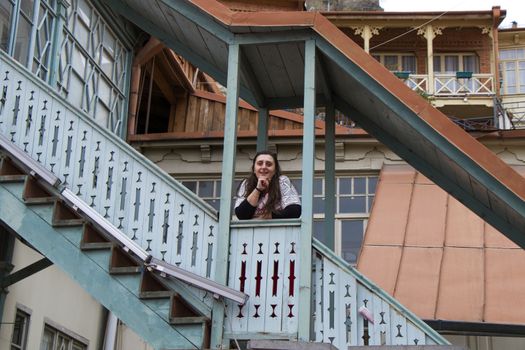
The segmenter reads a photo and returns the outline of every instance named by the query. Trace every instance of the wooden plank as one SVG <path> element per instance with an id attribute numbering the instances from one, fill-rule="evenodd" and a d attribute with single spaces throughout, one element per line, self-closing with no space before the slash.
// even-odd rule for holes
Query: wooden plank
<path id="1" fill-rule="evenodd" d="M 187 111 L 186 116 L 186 121 L 184 131 L 186 132 L 197 131 L 194 129 L 195 125 L 195 121 L 197 117 L 197 114 L 198 98 L 190 95 L 189 99 Z"/>
<path id="2" fill-rule="evenodd" d="M 278 51 L 281 57 L 283 57 L 284 65 L 286 72 L 286 76 L 290 78 L 293 95 L 298 96 L 302 96 L 304 87 L 302 78 L 304 73 L 303 69 L 304 65 L 304 53 L 302 50 L 302 42 L 295 42 L 293 43 L 285 43 L 277 45 Z"/>
<path id="3" fill-rule="evenodd" d="M 253 70 L 254 76 L 256 76 L 259 84 L 261 88 L 267 97 L 275 97 L 276 95 L 275 89 L 269 75 L 267 68 L 263 62 L 259 46 L 244 46 L 243 49 L 245 56 Z"/>
<path id="4" fill-rule="evenodd" d="M 288 76 L 284 62 L 281 56 L 277 45 L 270 44 L 263 47 L 264 48 L 259 47 L 259 53 L 261 57 L 262 63 L 267 71 L 273 87 L 275 91 L 276 96 L 293 96 L 293 89 Z M 302 64 L 300 67 L 304 67 Z"/>
<path id="5" fill-rule="evenodd" d="M 176 110 L 175 115 L 174 126 L 171 131 L 181 132 L 185 131 L 186 119 L 188 114 L 189 102 L 190 97 L 187 92 L 183 95 L 177 97 Z"/>

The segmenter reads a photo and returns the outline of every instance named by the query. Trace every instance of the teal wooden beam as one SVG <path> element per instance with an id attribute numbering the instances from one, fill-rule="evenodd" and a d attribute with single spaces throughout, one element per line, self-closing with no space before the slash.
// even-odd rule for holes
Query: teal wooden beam
<path id="1" fill-rule="evenodd" d="M 505 204 L 505 210 L 512 211 L 525 221 L 525 202 L 489 173 L 440 133 L 430 126 L 412 110 L 382 86 L 360 67 L 355 64 L 329 43 L 319 37 L 318 44 L 319 49 L 342 69 L 353 78 L 376 99 L 376 103 L 384 105 L 412 132 L 431 145 L 440 153 L 444 155 L 456 166 L 462 169 L 480 184 L 484 188 Z M 403 158 L 407 162 L 465 205 L 490 224 L 499 230 L 506 236 L 521 247 L 525 249 L 525 234 L 522 224 L 507 222 L 507 214 L 503 211 L 496 211 L 484 205 L 475 197 L 474 193 L 463 190 L 457 185 L 454 174 L 450 172 L 446 173 L 437 168 L 438 164 L 436 159 L 427 159 L 417 150 L 408 149 L 406 145 L 397 143 L 398 137 L 389 130 L 383 130 L 386 134 L 382 142 Z M 363 119 L 357 123 L 373 136 L 379 139 L 378 135 L 379 131 L 373 128 L 367 129 L 367 121 L 375 117 L 361 114 Z M 433 173 L 430 169 L 436 169 Z"/>
<path id="2" fill-rule="evenodd" d="M 251 33 L 243 33 L 234 35 L 234 42 L 241 45 L 264 44 L 276 44 L 281 43 L 302 42 L 313 39 L 314 35 L 310 29 L 306 29 L 290 30 L 287 28 L 285 28 L 281 31 L 274 31 Z"/>
<path id="3" fill-rule="evenodd" d="M 155 0 L 157 1 L 143 2 L 144 6 L 157 6 L 163 12 L 164 12 L 158 4 L 161 3 L 177 12 L 187 19 L 193 22 L 207 31 L 211 34 L 219 38 L 223 41 L 229 44 L 234 43 L 234 35 L 229 28 L 220 24 L 220 23 L 188 1 L 172 0 Z M 156 5 L 150 3 L 150 2 L 157 3 Z"/>
<path id="4" fill-rule="evenodd" d="M 269 116 L 269 110 L 266 108 L 259 108 L 258 116 L 257 135 L 257 152 L 267 150 L 268 146 L 268 138 Z"/>
<path id="5" fill-rule="evenodd" d="M 33 59 L 35 48 L 35 44 L 37 28 L 39 20 L 39 16 L 40 12 L 39 10 L 40 4 L 40 0 L 35 0 L 33 3 L 33 10 L 32 8 L 33 17 L 30 19 L 32 24 L 29 40 L 26 60 L 27 61 L 23 64 L 31 70 L 32 70 L 33 63 Z"/>
<path id="6" fill-rule="evenodd" d="M 315 145 L 315 112 L 316 102 L 315 77 L 316 55 L 316 42 L 313 40 L 307 40 L 305 44 L 304 105 L 303 145 L 302 184 L 302 201 L 301 232 L 299 246 L 299 280 L 298 317 L 299 321 L 298 330 L 298 339 L 302 341 L 310 341 L 311 305 L 312 244 L 313 216 L 314 171 Z"/>
<path id="7" fill-rule="evenodd" d="M 230 228 L 233 186 L 235 170 L 237 127 L 239 96 L 239 81 L 240 47 L 237 43 L 229 46 L 228 57 L 228 76 L 224 132 L 224 138 L 221 187 L 221 196 L 219 222 L 217 256 L 215 262 L 216 266 L 215 275 L 215 281 L 227 286 L 227 275 Z M 211 348 L 218 348 L 222 346 L 223 337 L 224 305 L 223 301 L 214 301 L 211 336 Z"/>
<path id="8" fill-rule="evenodd" d="M 335 240 L 335 229 L 336 195 L 335 157 L 335 110 L 333 102 L 329 102 L 326 107 L 325 122 L 325 212 L 324 231 L 326 240 L 325 243 L 332 250 L 336 248 L 334 244 Z"/>
<path id="9" fill-rule="evenodd" d="M 57 83 L 59 72 L 59 65 L 61 50 L 61 44 L 63 40 L 64 32 L 63 28 L 64 26 L 67 14 L 67 9 L 70 5 L 67 0 L 59 0 L 57 3 L 57 15 L 53 30 L 52 43 L 50 54 L 49 76 L 48 79 L 49 84 L 53 87 L 55 87 Z"/>
<path id="10" fill-rule="evenodd" d="M 54 264 L 47 258 L 43 258 L 9 275 L 3 277 L 0 281 L 0 289 L 6 288 L 36 273 Z"/>
<path id="11" fill-rule="evenodd" d="M 10 56 L 14 56 L 14 53 L 16 41 L 18 26 L 20 15 L 19 16 L 20 11 L 21 1 L 15 1 L 13 8 L 11 17 L 10 22 L 10 29 L 8 41 L 8 48 L 7 52 Z"/>

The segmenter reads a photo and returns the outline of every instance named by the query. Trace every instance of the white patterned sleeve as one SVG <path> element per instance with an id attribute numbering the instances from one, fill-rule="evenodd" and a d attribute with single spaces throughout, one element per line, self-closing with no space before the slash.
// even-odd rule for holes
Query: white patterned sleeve
<path id="1" fill-rule="evenodd" d="M 292 204 L 301 204 L 299 196 L 297 191 L 287 176 L 282 175 L 279 180 L 280 181 L 281 197 L 281 210 Z"/>
<path id="2" fill-rule="evenodd" d="M 235 198 L 235 204 L 234 208 L 236 208 L 243 202 L 245 198 L 244 195 L 247 181 L 245 180 L 244 180 L 239 187 L 237 194 Z"/>

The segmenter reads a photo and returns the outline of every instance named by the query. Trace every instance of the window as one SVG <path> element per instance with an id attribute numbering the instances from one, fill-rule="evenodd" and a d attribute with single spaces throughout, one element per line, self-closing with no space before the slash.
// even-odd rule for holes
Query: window
<path id="1" fill-rule="evenodd" d="M 355 264 L 361 247 L 372 204 L 375 194 L 378 177 L 374 175 L 361 175 L 357 176 L 347 175 L 341 175 L 336 178 L 336 206 L 334 239 L 335 243 L 335 251 L 351 264 Z M 188 180 L 180 179 L 183 185 L 206 201 L 219 211 L 221 183 L 220 179 L 204 179 Z M 314 218 L 313 228 L 314 232 L 314 237 L 324 243 L 328 240 L 324 230 L 325 206 L 325 178 L 314 178 L 314 200 L 313 204 Z M 301 197 L 302 191 L 302 185 L 301 178 L 289 178 Z M 241 181 L 237 179 L 233 188 L 234 196 Z"/>
<path id="2" fill-rule="evenodd" d="M 40 350 L 87 350 L 87 344 L 81 341 L 75 337 L 71 335 L 57 329 L 46 324 L 44 330 L 44 332 L 41 343 Z"/>
<path id="3" fill-rule="evenodd" d="M 525 48 L 513 48 L 511 49 L 504 49 L 500 50 L 500 70 L 502 77 L 501 94 L 514 94 L 525 93 Z"/>
<path id="4" fill-rule="evenodd" d="M 30 315 L 27 313 L 17 308 L 14 324 L 12 337 L 11 344 L 11 350 L 22 350 L 26 349 L 27 338 L 28 336 Z"/>
<path id="5" fill-rule="evenodd" d="M 59 3 L 57 0 L 5 0 L 0 3 L 0 48 L 27 67 L 42 80 L 50 83 L 52 75 L 50 69 L 53 65 L 58 67 L 56 87 L 63 97 L 92 116 L 100 124 L 116 133 L 122 132 L 122 122 L 125 115 L 127 80 L 130 52 L 112 30 L 89 0 L 72 0 L 66 7 L 65 25 L 56 33 L 56 23 Z M 63 40 L 58 43 L 59 56 L 55 58 L 51 51 L 53 46 L 52 40 L 56 34 Z"/>
<path id="6" fill-rule="evenodd" d="M 434 54 L 433 60 L 434 72 L 437 73 L 441 73 L 454 74 L 458 71 L 469 71 L 475 73 L 479 73 L 479 62 L 478 58 L 475 54 L 469 53 L 455 53 L 453 54 Z"/>
<path id="7" fill-rule="evenodd" d="M 221 209 L 220 208 L 220 198 L 221 184 L 221 180 L 214 180 L 205 179 L 201 180 L 193 180 L 189 181 L 183 180 L 182 183 L 186 187 L 208 203 L 217 210 Z M 234 192 L 236 192 L 237 187 L 234 187 Z"/>
<path id="8" fill-rule="evenodd" d="M 349 175 L 347 176 L 337 176 L 336 181 L 336 204 L 334 242 L 335 242 L 335 252 L 348 262 L 354 264 L 357 262 L 358 254 L 361 247 L 370 212 L 375 194 L 378 177 L 374 175 L 353 176 Z M 327 234 L 324 230 L 325 215 L 324 210 L 324 187 L 325 180 L 317 177 L 314 184 L 314 237 L 325 243 L 328 239 Z M 294 184 L 300 193 L 300 188 L 295 184 L 300 183 L 300 179 L 293 179 Z"/>
<path id="9" fill-rule="evenodd" d="M 374 58 L 386 67 L 389 71 L 401 71 L 413 73 L 416 73 L 416 56 L 409 54 L 399 54 L 391 53 L 377 54 L 376 53 L 372 54 L 373 59 Z"/>
<path id="10" fill-rule="evenodd" d="M 67 8 L 66 22 L 59 62 L 58 90 L 69 101 L 89 114 L 101 125 L 118 134 L 121 130 L 125 112 L 126 94 L 125 96 L 129 52 L 109 27 L 106 22 L 93 6 L 86 0 L 71 0 L 71 6 Z"/>

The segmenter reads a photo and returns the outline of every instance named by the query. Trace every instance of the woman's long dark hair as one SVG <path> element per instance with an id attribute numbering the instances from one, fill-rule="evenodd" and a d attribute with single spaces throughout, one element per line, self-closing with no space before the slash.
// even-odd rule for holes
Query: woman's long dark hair
<path id="1" fill-rule="evenodd" d="M 270 155 L 273 159 L 275 166 L 275 173 L 270 182 L 268 189 L 268 200 L 264 209 L 264 214 L 271 214 L 273 210 L 275 210 L 281 201 L 281 194 L 279 180 L 281 175 L 281 171 L 280 166 L 275 153 L 268 151 L 261 151 L 256 153 L 252 163 L 251 172 L 250 176 L 246 180 L 246 184 L 244 196 L 246 197 L 256 188 L 258 181 L 257 177 L 254 172 L 255 165 L 257 158 L 261 155 Z"/>

